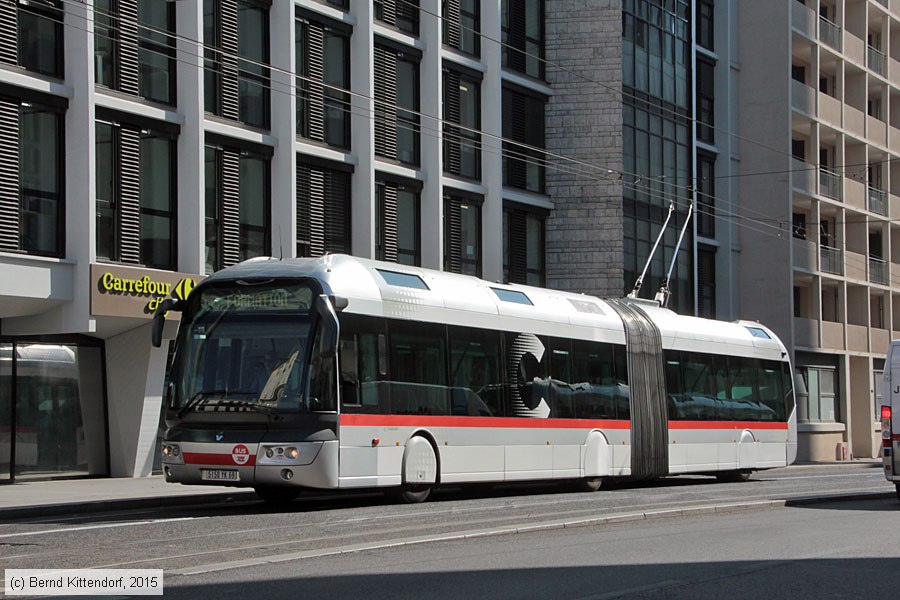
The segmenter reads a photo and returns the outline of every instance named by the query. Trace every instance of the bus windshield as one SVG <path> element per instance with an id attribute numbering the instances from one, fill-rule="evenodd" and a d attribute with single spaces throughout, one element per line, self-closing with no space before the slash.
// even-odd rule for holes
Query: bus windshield
<path id="1" fill-rule="evenodd" d="M 309 286 L 295 283 L 283 284 L 266 283 L 257 285 L 234 285 L 210 287 L 192 295 L 181 330 L 172 373 L 173 388 L 168 400 L 169 408 L 177 411 L 179 417 L 189 412 L 300 411 L 303 407 L 304 366 L 308 364 L 308 351 L 314 293 Z"/>

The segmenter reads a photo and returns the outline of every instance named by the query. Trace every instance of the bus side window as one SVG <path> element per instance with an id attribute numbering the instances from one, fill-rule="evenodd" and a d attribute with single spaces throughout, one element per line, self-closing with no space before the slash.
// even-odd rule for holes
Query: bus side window
<path id="1" fill-rule="evenodd" d="M 630 390 L 628 382 L 627 355 L 627 350 L 626 346 L 614 346 L 614 353 L 615 375 L 616 385 L 615 389 L 616 409 L 616 419 L 626 420 L 630 419 Z"/>
<path id="2" fill-rule="evenodd" d="M 684 386 L 682 378 L 680 352 L 676 351 L 666 351 L 665 353 L 668 418 L 674 420 L 684 419 L 684 415 L 682 409 L 684 402 Z"/>
<path id="3" fill-rule="evenodd" d="M 358 345 L 358 336 L 354 334 L 342 334 L 339 344 L 340 384 L 341 401 L 342 405 L 360 405 L 360 398 L 359 358 Z"/>

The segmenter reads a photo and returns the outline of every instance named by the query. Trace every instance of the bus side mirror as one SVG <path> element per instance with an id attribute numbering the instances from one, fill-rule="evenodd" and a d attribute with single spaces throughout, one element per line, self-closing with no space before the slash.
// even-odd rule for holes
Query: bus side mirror
<path id="1" fill-rule="evenodd" d="M 151 334 L 151 339 L 153 346 L 159 348 L 162 342 L 162 334 L 165 322 L 166 313 L 170 310 L 182 311 L 184 307 L 184 301 L 173 298 L 167 298 L 161 301 L 154 312 Z"/>
<path id="2" fill-rule="evenodd" d="M 324 357 L 332 357 L 336 355 L 337 349 L 339 330 L 339 325 L 336 313 L 327 295 L 320 295 L 316 304 L 317 311 L 322 321 L 322 329 L 321 352 Z"/>

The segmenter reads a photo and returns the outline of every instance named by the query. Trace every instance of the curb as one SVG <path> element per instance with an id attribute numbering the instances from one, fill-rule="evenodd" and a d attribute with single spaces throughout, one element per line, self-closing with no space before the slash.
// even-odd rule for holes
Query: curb
<path id="1" fill-rule="evenodd" d="M 4 508 L 0 508 L 0 521 L 11 519 L 19 519 L 49 516 L 92 514 L 122 510 L 145 509 L 157 509 L 177 507 L 223 504 L 260 500 L 253 490 L 239 492 L 192 494 L 171 496 L 124 498 L 113 499 Z"/>

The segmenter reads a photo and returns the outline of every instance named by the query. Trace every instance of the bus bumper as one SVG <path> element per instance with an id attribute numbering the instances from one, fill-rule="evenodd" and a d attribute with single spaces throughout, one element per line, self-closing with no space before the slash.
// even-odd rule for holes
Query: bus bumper
<path id="1" fill-rule="evenodd" d="M 339 442 L 335 440 L 319 442 L 231 444 L 185 443 L 178 444 L 178 457 L 163 457 L 163 468 L 166 481 L 174 483 L 236 487 L 276 486 L 327 489 L 338 488 L 338 466 Z M 284 451 L 290 448 L 298 449 L 297 458 L 286 457 Z M 282 448 L 282 453 L 267 452 L 267 450 Z"/>

